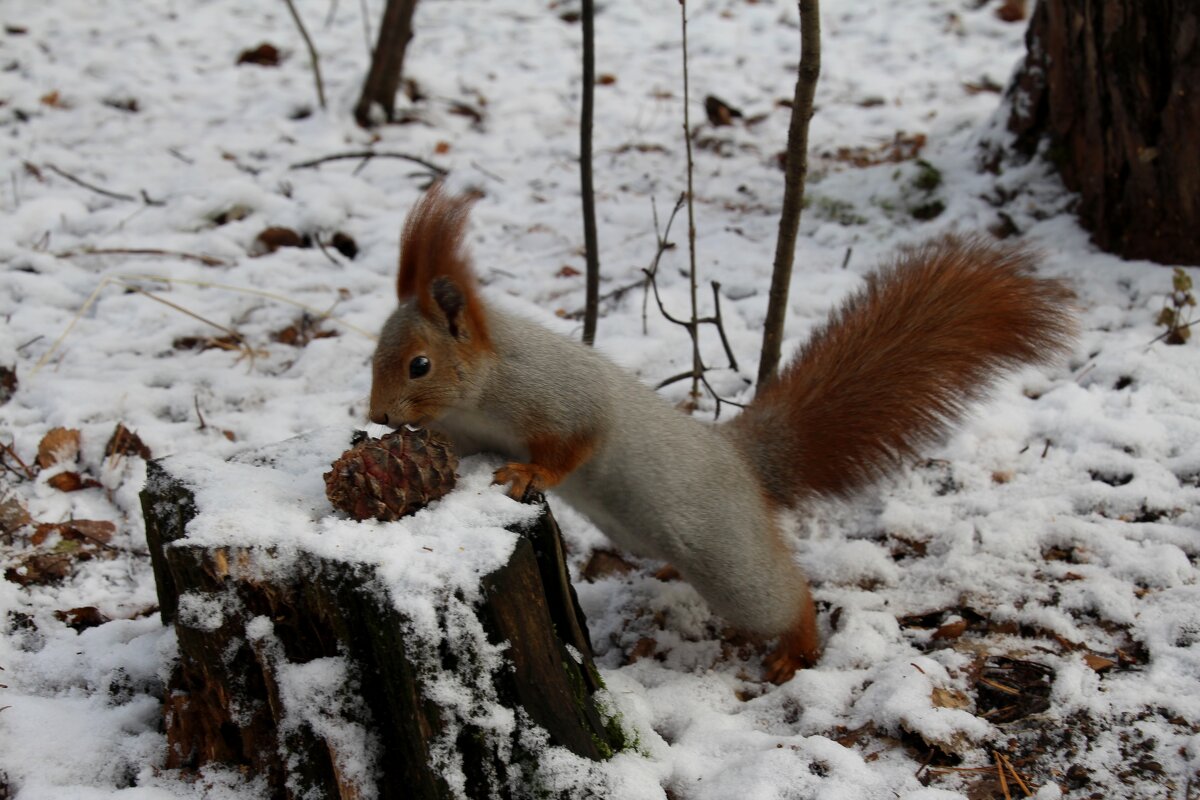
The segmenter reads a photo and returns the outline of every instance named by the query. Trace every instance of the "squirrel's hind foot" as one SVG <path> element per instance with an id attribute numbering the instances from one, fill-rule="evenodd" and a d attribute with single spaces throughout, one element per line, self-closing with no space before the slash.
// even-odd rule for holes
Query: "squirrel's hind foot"
<path id="1" fill-rule="evenodd" d="M 776 685 L 780 685 L 789 681 L 799 669 L 810 667 L 816 664 L 821 654 L 820 643 L 816 625 L 815 610 L 810 599 L 793 628 L 781 635 L 776 647 L 764 657 L 764 679 Z"/>

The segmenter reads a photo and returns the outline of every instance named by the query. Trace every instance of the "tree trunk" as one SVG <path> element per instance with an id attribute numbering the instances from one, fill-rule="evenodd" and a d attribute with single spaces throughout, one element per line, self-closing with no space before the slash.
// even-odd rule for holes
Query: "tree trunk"
<path id="1" fill-rule="evenodd" d="M 215 761 L 265 778 L 273 797 L 358 798 L 369 783 L 381 798 L 448 798 L 456 795 L 447 779 L 447 759 L 458 765 L 456 779 L 469 798 L 510 797 L 536 763 L 522 743 L 533 728 L 544 730 L 550 742 L 589 759 L 602 759 L 623 746 L 619 727 L 605 720 L 592 699 L 601 681 L 592 661 L 586 625 L 567 576 L 558 529 L 548 507 L 523 531 L 506 564 L 479 578 L 479 602 L 472 610 L 491 646 L 503 645 L 504 667 L 487 673 L 483 654 L 447 637 L 435 648 L 412 635 L 412 621 L 392 601 L 383 579 L 372 564 L 339 561 L 308 552 L 282 557 L 269 546 L 215 546 L 188 542 L 187 525 L 205 512 L 196 506 L 194 475 L 179 480 L 168 462 L 151 462 L 142 501 L 163 621 L 176 629 L 180 657 L 169 682 L 165 707 L 169 768 L 194 768 Z M 449 672 L 461 677 L 461 686 L 475 686 L 487 701 L 510 710 L 515 723 L 507 732 L 463 715 L 461 707 L 447 706 L 434 687 Z M 321 670 L 336 676 L 322 703 L 296 703 L 294 675 Z M 444 628 L 459 613 L 431 596 Z M 373 763 L 364 765 L 354 741 L 373 740 Z M 362 535 L 405 534 L 378 528 Z"/>
<path id="2" fill-rule="evenodd" d="M 404 58 L 407 46 L 413 35 L 412 20 L 417 0 L 388 0 L 380 26 L 379 33 L 368 74 L 355 109 L 355 118 L 360 126 L 368 127 L 372 124 L 371 110 L 376 104 L 383 109 L 389 122 L 394 118 L 395 100 L 401 82 Z"/>
<path id="3" fill-rule="evenodd" d="M 1080 194 L 1079 216 L 1101 248 L 1128 258 L 1146 258 L 1168 264 L 1200 264 L 1200 149 L 1194 137 L 1200 128 L 1200 4 L 1190 0 L 1039 0 L 1027 33 L 1027 56 L 1010 91 L 1009 129 L 1017 135 L 1017 148 L 1030 156 L 1048 138 L 1047 156 L 1057 165 L 1067 186 Z"/>

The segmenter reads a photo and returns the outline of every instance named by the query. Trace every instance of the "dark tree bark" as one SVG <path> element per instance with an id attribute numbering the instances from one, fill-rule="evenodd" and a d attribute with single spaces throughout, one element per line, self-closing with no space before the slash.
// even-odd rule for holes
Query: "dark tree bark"
<path id="1" fill-rule="evenodd" d="M 283 670 L 321 658 L 344 658 L 353 671 L 350 721 L 366 726 L 381 747 L 374 784 L 381 798 L 448 798 L 455 795 L 431 762 L 436 741 L 445 744 L 451 713 L 429 697 L 430 669 L 414 656 L 422 645 L 406 638 L 408 622 L 394 606 L 372 568 L 305 554 L 285 571 L 246 569 L 272 556 L 249 547 L 211 547 L 188 543 L 185 526 L 199 514 L 192 489 L 169 473 L 169 463 L 150 462 L 142 503 L 163 620 L 176 628 L 180 657 L 169 683 L 165 703 L 168 768 L 195 768 L 214 761 L 265 777 L 274 797 L 357 798 L 363 787 L 343 772 L 338 737 L 323 736 L 320 726 L 297 720 L 279 687 Z M 557 525 L 548 508 L 522 534 L 507 564 L 480 579 L 481 601 L 474 611 L 492 644 L 507 643 L 504 656 L 509 666 L 490 676 L 496 700 L 518 713 L 518 733 L 531 722 L 546 731 L 551 742 L 584 757 L 600 760 L 623 746 L 619 727 L 605 721 L 592 700 L 601 681 L 592 661 L 585 620 L 568 579 Z M 515 734 L 511 741 L 462 720 L 452 748 L 461 755 L 469 798 L 509 797 L 530 763 Z M 442 651 L 440 670 L 477 670 L 472 653 Z M 219 625 L 197 623 L 187 609 L 206 605 L 224 610 Z"/>
<path id="2" fill-rule="evenodd" d="M 404 57 L 408 43 L 413 37 L 412 20 L 417 0 L 388 0 L 380 26 L 379 33 L 368 74 L 355 109 L 355 118 L 359 125 L 367 128 L 371 123 L 371 108 L 378 104 L 384 111 L 389 122 L 394 117 L 395 101 L 402 77 Z"/>
<path id="3" fill-rule="evenodd" d="M 1009 129 L 1017 135 L 1017 149 L 1031 155 L 1048 138 L 1047 155 L 1060 169 L 1065 185 L 1080 194 L 1079 217 L 1101 248 L 1128 258 L 1144 258 L 1168 264 L 1200 264 L 1200 147 L 1195 139 L 1200 128 L 1200 4 L 1190 0 L 1039 0 L 1028 29 L 1026 59 L 1010 92 Z"/>

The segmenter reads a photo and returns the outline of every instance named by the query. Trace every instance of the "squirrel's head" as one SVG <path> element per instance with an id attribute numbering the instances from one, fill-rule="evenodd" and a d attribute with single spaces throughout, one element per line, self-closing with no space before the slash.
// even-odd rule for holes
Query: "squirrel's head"
<path id="1" fill-rule="evenodd" d="M 446 196 L 435 184 L 409 214 L 402 237 L 399 275 L 397 285 L 399 306 L 384 325 L 374 356 L 369 418 L 374 422 L 397 427 L 407 424 L 422 425 L 432 422 L 454 407 L 468 404 L 479 386 L 478 376 L 492 350 L 484 310 L 478 297 L 473 275 L 462 245 L 471 198 Z"/>

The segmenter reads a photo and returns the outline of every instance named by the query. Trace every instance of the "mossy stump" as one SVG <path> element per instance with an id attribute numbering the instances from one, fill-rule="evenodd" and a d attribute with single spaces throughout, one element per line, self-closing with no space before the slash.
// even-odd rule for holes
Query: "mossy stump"
<path id="1" fill-rule="evenodd" d="M 372 568 L 306 553 L 289 559 L 286 570 L 261 569 L 273 556 L 254 547 L 196 545 L 188 542 L 186 526 L 199 514 L 192 487 L 172 474 L 171 460 L 150 463 L 142 501 L 163 621 L 177 632 L 179 656 L 167 689 L 164 710 L 169 752 L 166 767 L 186 770 L 217 762 L 265 780 L 273 797 L 358 798 L 368 781 L 379 798 L 447 798 L 457 796 L 444 771 L 447 748 L 460 765 L 458 790 L 473 798 L 519 796 L 530 755 L 521 740 L 533 725 L 543 730 L 549 742 L 596 761 L 621 748 L 620 731 L 606 722 L 592 697 L 601 684 L 591 656 L 586 624 L 568 580 L 558 527 L 543 498 L 537 520 L 523 529 L 507 563 L 481 578 L 474 612 L 491 645 L 502 645 L 506 667 L 492 672 L 486 694 L 514 713 L 516 728 L 503 735 L 448 712 L 433 699 L 427 644 L 424 662 L 413 657 L 422 645 L 409 640 L 410 621 L 390 601 L 381 579 Z M 352 677 L 343 688 L 352 696 L 339 707 L 344 723 L 370 737 L 375 756 L 365 774 L 346 751 L 346 742 L 318 721 L 298 717 L 281 690 L 281 674 L 319 659 L 338 659 Z M 440 670 L 470 669 L 479 662 L 442 647 Z M 216 618 L 195 613 L 197 608 L 221 608 Z"/>

